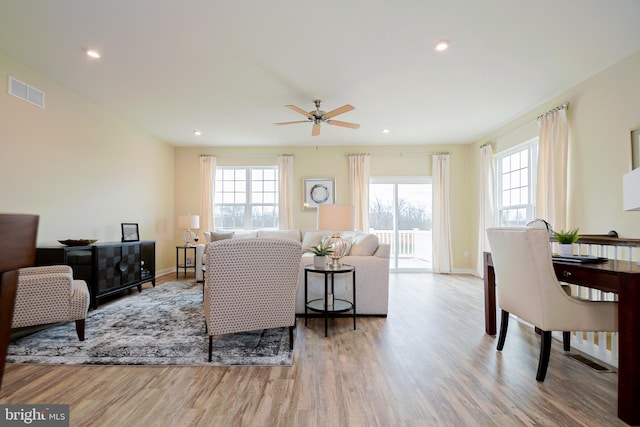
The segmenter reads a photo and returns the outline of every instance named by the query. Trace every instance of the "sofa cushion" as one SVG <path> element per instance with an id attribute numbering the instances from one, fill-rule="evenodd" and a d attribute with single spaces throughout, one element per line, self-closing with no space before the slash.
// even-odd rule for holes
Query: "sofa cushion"
<path id="1" fill-rule="evenodd" d="M 219 232 L 211 231 L 206 231 L 202 234 L 205 234 L 206 242 L 209 243 L 220 240 L 227 239 L 232 237 L 234 233 L 233 231 L 223 231 Z"/>
<path id="2" fill-rule="evenodd" d="M 350 251 L 348 255 L 355 256 L 372 256 L 376 251 L 379 245 L 379 240 L 377 236 L 373 234 L 361 233 L 356 233 L 353 237 Z"/>
<path id="3" fill-rule="evenodd" d="M 233 233 L 232 239 L 253 238 L 257 238 L 258 234 L 258 230 L 250 230 L 246 231 L 238 231 Z"/>
<path id="4" fill-rule="evenodd" d="M 258 238 L 269 238 L 284 239 L 293 240 L 299 242 L 301 241 L 300 235 L 300 231 L 296 229 L 290 230 L 258 230 Z"/>
<path id="5" fill-rule="evenodd" d="M 302 246 L 303 252 L 309 251 L 313 247 L 318 246 L 329 233 L 317 231 L 306 231 L 304 235 L 302 242 Z"/>
<path id="6" fill-rule="evenodd" d="M 230 232 L 211 232 L 210 234 L 211 238 L 210 242 L 213 242 L 221 240 L 230 239 L 234 236 L 234 232 L 232 231 L 228 231 Z"/>

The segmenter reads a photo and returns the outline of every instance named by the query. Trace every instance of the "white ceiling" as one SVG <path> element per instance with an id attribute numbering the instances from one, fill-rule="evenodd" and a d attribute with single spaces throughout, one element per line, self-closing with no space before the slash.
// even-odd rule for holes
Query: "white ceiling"
<path id="1" fill-rule="evenodd" d="M 324 0 L 181 0 L 0 0 L 0 51 L 174 145 L 269 145 L 448 144 L 467 143 L 483 136 L 556 95 L 640 49 L 640 0 L 565 0 Z M 310 112 L 315 98 L 323 100 L 323 110 L 328 111 L 348 103 L 357 108 L 335 119 L 362 124 L 359 130 L 323 125 L 321 136 L 311 137 L 311 123 L 279 127 L 272 123 L 305 119 L 284 106 L 292 103 Z M 442 38 L 451 40 L 451 48 L 445 53 L 434 52 L 435 42 Z M 82 52 L 89 47 L 100 49 L 103 59 L 89 60 Z M 192 135 L 195 128 L 204 132 L 199 138 Z"/>

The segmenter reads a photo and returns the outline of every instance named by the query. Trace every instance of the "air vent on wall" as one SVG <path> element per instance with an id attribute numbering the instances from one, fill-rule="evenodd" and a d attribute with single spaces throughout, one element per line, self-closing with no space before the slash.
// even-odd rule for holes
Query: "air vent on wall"
<path id="1" fill-rule="evenodd" d="M 44 109 L 44 92 L 33 87 L 9 75 L 9 82 L 8 86 L 9 90 L 9 94 L 40 107 Z"/>

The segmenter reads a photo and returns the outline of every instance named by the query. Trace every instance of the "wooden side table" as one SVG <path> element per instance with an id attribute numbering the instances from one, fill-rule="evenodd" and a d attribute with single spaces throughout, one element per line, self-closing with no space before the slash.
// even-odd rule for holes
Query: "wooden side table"
<path id="1" fill-rule="evenodd" d="M 304 267 L 305 273 L 305 327 L 307 326 L 308 310 L 318 312 L 324 315 L 325 323 L 325 337 L 328 337 L 328 321 L 329 317 L 335 317 L 336 314 L 352 311 L 354 331 L 356 328 L 356 275 L 355 266 L 344 264 L 337 268 L 332 268 L 327 265 L 323 268 L 317 268 L 312 265 L 308 265 Z M 330 298 L 329 295 L 334 296 L 334 279 L 336 274 L 347 274 L 352 272 L 353 301 L 342 299 Z M 316 273 L 324 275 L 324 298 L 308 300 L 308 273 Z M 329 276 L 331 279 L 331 288 L 329 293 Z"/>

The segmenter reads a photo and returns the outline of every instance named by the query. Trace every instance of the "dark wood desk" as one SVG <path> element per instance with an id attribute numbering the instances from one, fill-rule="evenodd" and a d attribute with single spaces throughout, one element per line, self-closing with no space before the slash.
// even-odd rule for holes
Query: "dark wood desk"
<path id="1" fill-rule="evenodd" d="M 554 268 L 558 279 L 564 282 L 580 285 L 618 294 L 619 345 L 618 350 L 618 417 L 630 425 L 640 425 L 640 356 L 640 266 L 637 262 L 617 261 L 610 260 L 606 263 L 596 264 L 584 264 L 554 261 Z M 490 253 L 484 253 L 485 333 L 492 335 L 496 335 L 496 307 L 495 276 L 492 259 Z"/>
<path id="2" fill-rule="evenodd" d="M 23 267 L 32 266 L 35 260 L 37 232 L 39 220 L 39 216 L 35 215 L 15 214 L 0 214 L 0 387 L 3 377 L 7 350 L 10 340 L 11 328 L 17 290 L 18 270 Z"/>

